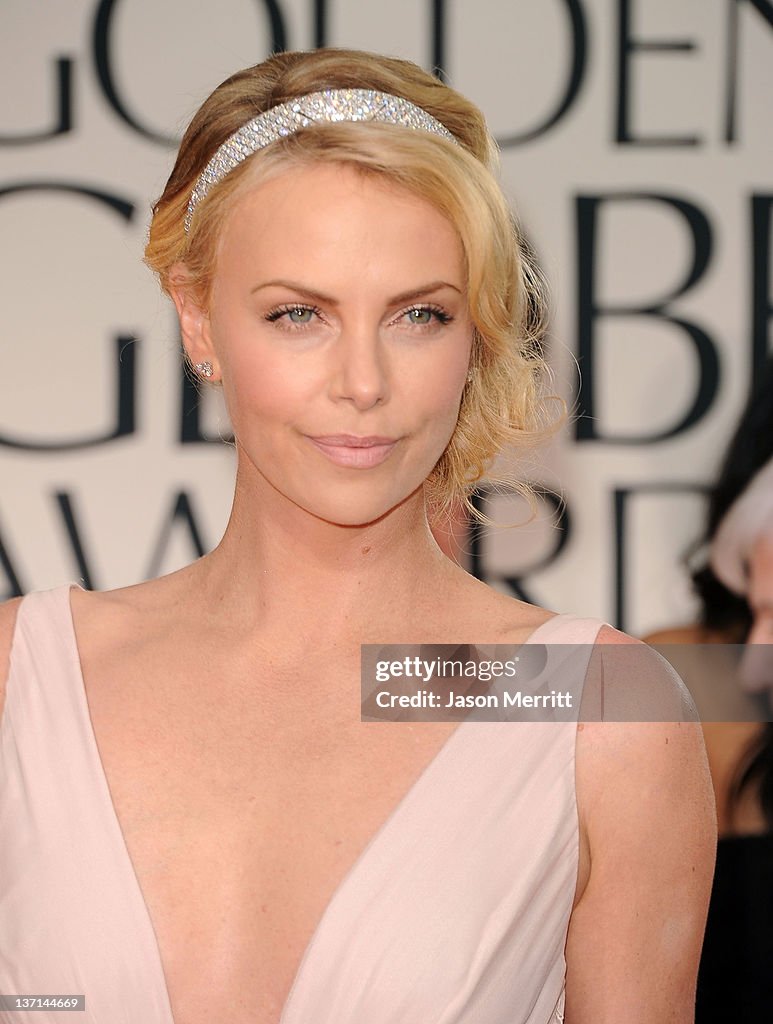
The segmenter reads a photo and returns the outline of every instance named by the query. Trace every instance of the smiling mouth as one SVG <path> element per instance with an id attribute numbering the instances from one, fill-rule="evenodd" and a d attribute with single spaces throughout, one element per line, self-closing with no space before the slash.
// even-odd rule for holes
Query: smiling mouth
<path id="1" fill-rule="evenodd" d="M 378 436 L 330 435 L 317 437 L 308 437 L 309 441 L 332 462 L 340 466 L 363 469 L 375 467 L 385 461 L 397 444 L 397 439 Z"/>

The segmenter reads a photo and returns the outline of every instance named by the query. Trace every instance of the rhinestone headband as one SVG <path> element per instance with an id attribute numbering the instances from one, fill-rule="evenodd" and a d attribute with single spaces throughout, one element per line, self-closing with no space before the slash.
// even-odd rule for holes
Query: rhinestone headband
<path id="1" fill-rule="evenodd" d="M 456 138 L 444 125 L 427 112 L 406 99 L 378 91 L 359 89 L 331 89 L 302 96 L 268 110 L 246 123 L 219 147 L 197 180 L 189 200 L 184 226 L 188 234 L 196 206 L 212 188 L 249 156 L 278 140 L 317 123 L 327 123 L 373 121 L 394 124 L 434 134 L 458 145 Z"/>

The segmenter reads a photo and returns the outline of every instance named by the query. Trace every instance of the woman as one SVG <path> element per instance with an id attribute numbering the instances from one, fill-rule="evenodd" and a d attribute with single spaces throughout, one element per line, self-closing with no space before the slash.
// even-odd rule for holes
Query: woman
<path id="1" fill-rule="evenodd" d="M 650 644 L 705 645 L 694 663 L 701 669 L 696 692 L 705 720 L 703 726 L 716 798 L 719 836 L 717 863 L 698 984 L 697 1019 L 700 1024 L 731 1020 L 743 1024 L 768 1018 L 773 1000 L 770 964 L 773 951 L 773 726 L 769 720 L 773 687 L 773 386 L 773 361 L 771 357 L 760 375 L 723 458 L 719 475 L 709 495 L 704 561 L 692 573 L 693 586 L 701 604 L 699 623 L 661 631 L 646 638 Z M 688 645 L 676 649 L 684 662 L 691 656 Z M 736 645 L 745 645 L 739 662 Z"/>
<path id="2" fill-rule="evenodd" d="M 187 358 L 201 379 L 222 385 L 237 441 L 238 472 L 231 519 L 218 549 L 179 573 L 104 595 L 63 588 L 4 608 L 3 650 L 11 649 L 4 722 L 4 760 L 15 775 L 0 794 L 1 820 L 15 840 L 0 878 L 0 907 L 26 916 L 0 984 L 85 992 L 87 1020 L 190 1024 L 226 1017 L 232 1024 L 455 1021 L 686 1022 L 692 1018 L 695 975 L 713 857 L 713 811 L 699 728 L 688 723 L 373 723 L 360 720 L 360 644 L 594 642 L 596 652 L 646 647 L 605 625 L 537 608 L 493 592 L 439 554 L 426 517 L 466 494 L 504 443 L 529 443 L 542 434 L 537 282 L 493 175 L 494 146 L 478 108 L 410 63 L 349 51 L 280 54 L 230 78 L 204 103 L 184 137 L 173 173 L 155 210 L 146 257 L 177 306 Z M 65 697 L 56 707 L 62 742 L 52 761 L 52 673 Z M 653 681 L 678 705 L 682 691 L 657 661 Z M 58 943 L 40 922 L 45 898 L 57 905 Z"/>
<path id="3" fill-rule="evenodd" d="M 698 977 L 697 1024 L 732 1020 L 740 1024 L 767 1019 L 773 1000 L 770 964 L 773 951 L 773 724 L 769 721 L 773 688 L 773 409 L 773 358 L 769 358 L 729 443 L 717 480 L 710 493 L 704 541 L 707 556 L 691 575 L 700 604 L 700 621 L 696 625 L 663 631 L 648 638 L 650 643 L 713 644 L 701 650 L 714 672 L 702 672 L 703 730 L 716 793 L 719 836 L 717 867 Z M 739 663 L 736 658 L 736 644 L 745 644 Z M 689 657 L 689 648 L 676 648 L 682 658 Z M 706 660 L 701 655 L 695 662 L 705 670 Z"/>

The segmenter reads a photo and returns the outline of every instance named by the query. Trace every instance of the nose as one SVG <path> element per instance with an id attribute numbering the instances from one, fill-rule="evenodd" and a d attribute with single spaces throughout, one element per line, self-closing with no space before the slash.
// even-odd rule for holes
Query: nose
<path id="1" fill-rule="evenodd" d="M 338 339 L 331 374 L 331 395 L 335 400 L 351 402 L 359 411 L 365 411 L 385 401 L 389 393 L 389 375 L 386 354 L 377 330 L 360 327 L 341 334 Z"/>

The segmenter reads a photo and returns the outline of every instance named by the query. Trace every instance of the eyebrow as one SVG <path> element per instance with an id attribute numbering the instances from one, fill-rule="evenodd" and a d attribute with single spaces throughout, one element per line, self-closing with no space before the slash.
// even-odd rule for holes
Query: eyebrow
<path id="1" fill-rule="evenodd" d="M 313 301 L 335 306 L 341 305 L 339 300 L 316 291 L 297 282 L 281 279 L 260 283 L 252 288 L 250 294 L 254 294 L 262 289 L 272 287 L 283 287 L 293 291 Z M 461 295 L 461 289 L 455 285 L 444 281 L 435 281 L 392 297 L 388 302 L 389 305 L 396 305 L 418 299 L 442 289 L 450 289 Z"/>

